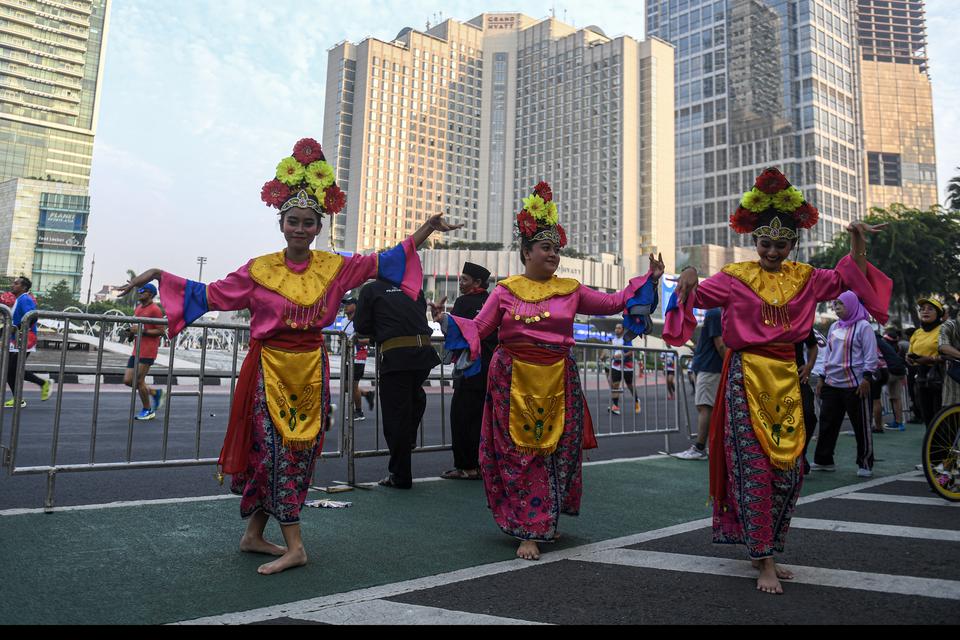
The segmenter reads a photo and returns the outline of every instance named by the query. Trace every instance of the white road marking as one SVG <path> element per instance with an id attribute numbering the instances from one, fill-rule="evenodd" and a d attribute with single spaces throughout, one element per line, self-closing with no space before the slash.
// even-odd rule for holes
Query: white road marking
<path id="1" fill-rule="evenodd" d="M 150 500 L 115 502 L 111 503 L 55 507 L 54 512 L 64 512 L 108 509 L 190 503 L 222 500 L 239 499 L 239 496 L 231 494 L 219 494 L 221 495 Z M 11 516 L 41 514 L 45 513 L 45 509 L 24 509 L 11 509 L 0 511 L 0 516 Z"/>
<path id="2" fill-rule="evenodd" d="M 460 625 L 537 625 L 541 623 L 473 613 L 380 600 L 372 600 L 341 605 L 323 609 L 319 611 L 291 616 L 296 619 L 341 625 Z"/>
<path id="3" fill-rule="evenodd" d="M 955 581 L 801 566 L 781 565 L 794 573 L 795 578 L 783 584 L 795 583 L 829 587 L 952 600 L 960 600 L 960 582 Z M 757 578 L 757 572 L 748 561 L 689 555 L 622 549 L 614 549 L 579 558 L 578 560 L 614 565 L 734 577 Z"/>
<path id="4" fill-rule="evenodd" d="M 955 542 L 960 542 L 960 531 L 940 529 L 851 522 L 801 518 L 795 518 L 790 522 L 791 529 L 795 528 L 846 533 L 854 533 L 916 539 L 920 539 Z"/>
<path id="5" fill-rule="evenodd" d="M 931 497 L 921 497 L 879 494 L 865 493 L 858 492 L 835 496 L 840 499 L 875 502 L 916 505 L 921 506 L 934 506 L 960 508 L 960 503 L 955 503 L 949 502 L 941 498 Z"/>

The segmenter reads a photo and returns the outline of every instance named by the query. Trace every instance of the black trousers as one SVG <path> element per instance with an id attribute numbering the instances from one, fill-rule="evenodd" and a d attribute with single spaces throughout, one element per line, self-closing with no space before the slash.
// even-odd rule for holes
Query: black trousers
<path id="1" fill-rule="evenodd" d="M 479 468 L 479 449 L 481 433 L 481 429 L 486 392 L 485 388 L 466 388 L 460 387 L 455 389 L 452 397 L 450 414 L 451 420 L 452 444 L 455 468 L 462 470 L 473 470 Z"/>
<path id="2" fill-rule="evenodd" d="M 933 419 L 942 407 L 942 385 L 923 385 L 917 384 L 916 389 L 917 403 L 923 423 L 928 427 L 932 424 Z"/>
<path id="3" fill-rule="evenodd" d="M 412 482 L 411 452 L 416 445 L 417 434 L 426 406 L 426 395 L 423 389 L 423 385 L 430 373 L 430 369 L 398 371 L 380 374 L 380 404 L 385 438 L 390 451 L 389 470 L 398 484 L 405 485 Z"/>
<path id="4" fill-rule="evenodd" d="M 857 463 L 859 468 L 872 469 L 874 462 L 872 435 L 869 418 L 872 414 L 872 401 L 869 396 L 862 398 L 858 396 L 856 388 L 840 388 L 824 385 L 821 392 L 820 433 L 814 457 L 814 463 L 822 465 L 833 465 L 836 444 L 845 415 L 849 417 L 854 429 L 857 447 Z"/>
<path id="5" fill-rule="evenodd" d="M 12 393 L 15 393 L 15 384 L 20 352 L 8 352 L 8 360 L 7 383 Z M 45 381 L 29 371 L 25 371 L 24 376 L 24 381 L 36 384 L 42 387 Z M 29 357 L 29 351 L 24 356 L 25 359 Z"/>

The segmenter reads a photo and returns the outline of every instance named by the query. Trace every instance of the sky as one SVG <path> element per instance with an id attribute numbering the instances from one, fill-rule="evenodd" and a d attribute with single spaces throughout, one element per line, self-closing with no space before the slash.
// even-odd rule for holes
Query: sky
<path id="1" fill-rule="evenodd" d="M 157 267 L 195 280 L 198 275 L 197 256 L 207 257 L 202 280 L 219 279 L 256 256 L 279 250 L 283 243 L 275 212 L 260 201 L 259 191 L 298 139 L 309 136 L 321 141 L 328 50 L 341 41 L 359 42 L 369 36 L 391 41 L 405 25 L 423 29 L 427 21 L 450 18 L 465 21 L 485 11 L 515 11 L 543 19 L 555 8 L 557 18 L 578 26 L 598 25 L 610 36 L 643 37 L 643 4 L 634 0 L 602 0 L 590 3 L 437 1 L 352 0 L 346 5 L 310 0 L 163 0 L 115 0 L 112 5 L 91 181 L 91 208 L 82 299 L 86 296 L 94 256 L 93 288 L 126 282 L 128 268 L 138 272 Z M 941 192 L 960 163 L 960 110 L 960 77 L 948 72 L 949 65 L 960 58 L 960 44 L 950 12 L 957 0 L 926 0 Z"/>

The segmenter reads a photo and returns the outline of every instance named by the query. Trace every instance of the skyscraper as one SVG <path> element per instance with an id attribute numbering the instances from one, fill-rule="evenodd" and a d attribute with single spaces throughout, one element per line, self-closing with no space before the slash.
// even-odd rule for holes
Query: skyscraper
<path id="1" fill-rule="evenodd" d="M 923 0 L 858 0 L 858 27 L 864 130 L 866 193 L 868 206 L 886 207 L 893 203 L 900 203 L 909 207 L 926 208 L 938 202 L 932 92 L 926 53 L 926 27 Z"/>
<path id="2" fill-rule="evenodd" d="M 728 227 L 728 219 L 743 192 L 751 187 L 757 174 L 766 166 L 778 166 L 820 211 L 821 223 L 801 236 L 799 255 L 803 260 L 863 213 L 862 151 L 855 40 L 855 6 L 853 0 L 647 0 L 647 33 L 676 45 L 677 245 L 684 248 L 714 245 L 749 244 L 749 238 L 736 236 Z"/>
<path id="3" fill-rule="evenodd" d="M 43 291 L 63 279 L 79 294 L 89 205 L 88 190 L 97 118 L 110 0 L 0 0 L 0 180 L 3 184 L 0 202 L 0 275 L 32 275 L 36 290 Z"/>
<path id="4" fill-rule="evenodd" d="M 342 43 L 330 50 L 323 143 L 348 194 L 348 216 L 336 222 L 335 237 L 345 248 L 358 251 L 383 248 L 402 238 L 431 214 L 443 211 L 452 221 L 466 224 L 452 239 L 511 245 L 514 218 L 522 200 L 541 179 L 551 183 L 572 248 L 589 255 L 614 254 L 633 272 L 646 269 L 642 255 L 660 250 L 671 267 L 674 253 L 673 48 L 658 40 L 638 41 L 626 36 L 610 38 L 597 26 L 578 29 L 551 18 L 538 21 L 518 13 L 485 13 L 467 22 L 449 20 L 423 31 L 404 28 L 391 43 L 370 38 L 358 44 Z"/>

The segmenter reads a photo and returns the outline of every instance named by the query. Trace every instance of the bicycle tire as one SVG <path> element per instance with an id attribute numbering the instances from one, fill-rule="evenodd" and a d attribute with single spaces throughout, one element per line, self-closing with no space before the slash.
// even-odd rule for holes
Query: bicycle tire
<path id="1" fill-rule="evenodd" d="M 928 484 L 937 495 L 951 502 L 960 502 L 960 404 L 954 404 L 943 409 L 935 416 L 923 439 L 922 452 L 922 467 Z"/>

